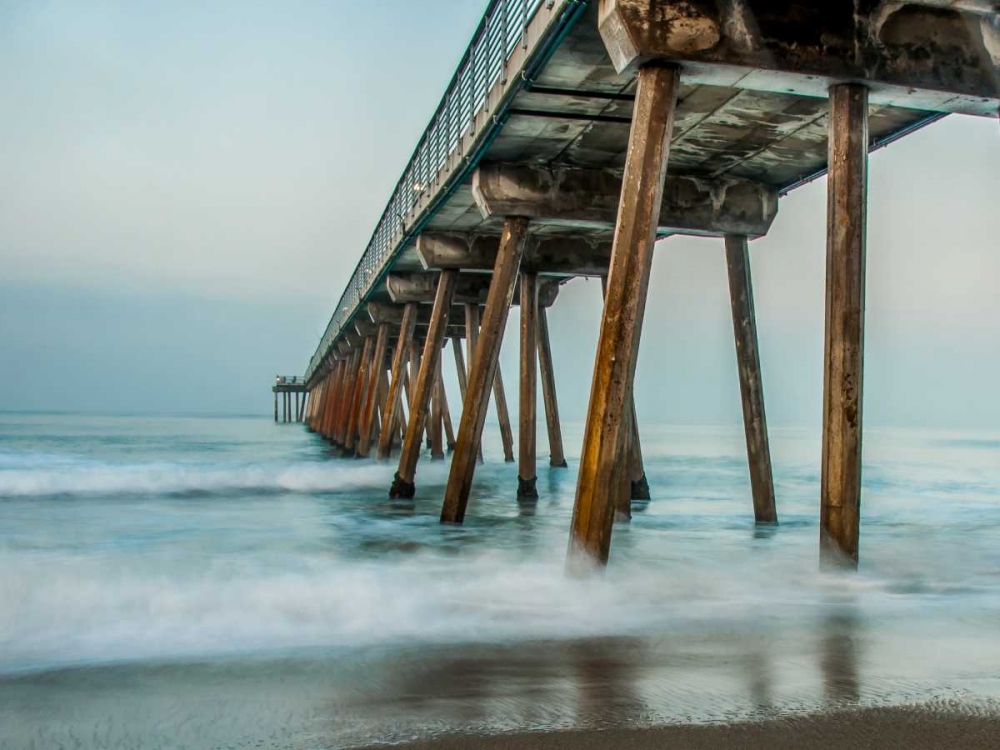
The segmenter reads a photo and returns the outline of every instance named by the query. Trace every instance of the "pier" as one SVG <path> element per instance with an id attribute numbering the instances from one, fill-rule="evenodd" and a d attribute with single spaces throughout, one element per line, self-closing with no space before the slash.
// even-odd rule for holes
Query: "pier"
<path id="1" fill-rule="evenodd" d="M 281 422 L 303 422 L 305 418 L 305 412 L 307 405 L 309 391 L 306 385 L 305 379 L 300 376 L 285 376 L 277 375 L 272 390 L 274 397 L 274 421 L 279 423 L 279 401 L 281 408 Z"/>
<path id="2" fill-rule="evenodd" d="M 751 487 L 747 516 L 762 525 L 778 523 L 749 259 L 753 239 L 766 235 L 778 212 L 781 196 L 828 174 L 826 317 L 821 474 L 819 491 L 820 559 L 827 565 L 855 567 L 859 558 L 868 154 L 952 114 L 997 118 L 1000 111 L 1000 13 L 995 0 L 833 0 L 821 3 L 800 0 L 493 0 L 371 235 L 302 378 L 279 378 L 272 390 L 284 403 L 284 420 L 300 419 L 344 454 L 396 464 L 390 497 L 441 504 L 441 522 L 461 524 L 471 501 L 488 404 L 497 406 L 505 458 L 511 464 L 511 502 L 537 500 L 537 434 L 543 422 L 552 467 L 566 467 L 547 318 L 562 286 L 581 276 L 603 279 L 605 294 L 569 539 L 569 568 L 581 570 L 608 562 L 614 524 L 630 518 L 632 501 L 650 498 L 632 392 L 655 242 L 676 234 L 715 237 L 726 260 Z M 511 305 L 520 307 L 520 368 L 505 384 L 498 359 Z M 417 475 L 420 460 L 444 460 L 451 456 L 444 498 L 421 495 Z M 443 367 L 455 367 L 462 400 L 449 403 L 441 376 Z M 507 388 L 518 389 L 517 446 L 506 400 Z M 535 394 L 540 380 L 543 396 L 541 421 Z"/>

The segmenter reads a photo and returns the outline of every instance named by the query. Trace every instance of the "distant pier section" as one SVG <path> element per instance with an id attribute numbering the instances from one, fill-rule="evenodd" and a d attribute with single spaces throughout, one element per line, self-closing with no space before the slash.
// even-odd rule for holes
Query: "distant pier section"
<path id="1" fill-rule="evenodd" d="M 274 422 L 302 422 L 304 418 L 306 403 L 308 399 L 308 390 L 305 379 L 301 376 L 287 376 L 277 375 L 272 390 L 274 397 Z M 280 403 L 280 417 L 279 421 L 279 401 Z"/>

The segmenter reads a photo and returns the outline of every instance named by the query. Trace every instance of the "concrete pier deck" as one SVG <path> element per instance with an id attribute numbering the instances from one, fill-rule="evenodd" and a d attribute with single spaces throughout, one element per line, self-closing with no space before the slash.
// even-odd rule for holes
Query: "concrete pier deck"
<path id="1" fill-rule="evenodd" d="M 825 559 L 857 564 L 861 461 L 867 154 L 952 114 L 996 118 L 1000 109 L 1000 10 L 992 0 L 836 0 L 819 4 L 802 0 L 493 0 L 400 178 L 306 369 L 307 425 L 354 455 L 366 456 L 376 435 L 381 460 L 402 449 L 392 496 L 414 497 L 416 465 L 424 434 L 440 458 L 443 432 L 458 438 L 441 521 L 460 524 L 467 504 L 489 397 L 500 403 L 506 455 L 513 458 L 511 430 L 497 358 L 509 306 L 522 306 L 520 392 L 518 498 L 535 498 L 535 378 L 546 384 L 545 409 L 553 465 L 564 464 L 544 309 L 555 303 L 560 285 L 577 276 L 601 276 L 607 287 L 570 547 L 606 563 L 613 520 L 630 518 L 630 500 L 649 498 L 631 392 L 654 240 L 678 234 L 718 237 L 727 254 L 755 522 L 777 523 L 748 259 L 748 241 L 768 233 L 783 195 L 829 172 L 827 320 L 824 393 L 824 436 L 821 497 L 821 547 Z M 441 379 L 441 349 L 449 338 L 469 345 L 458 431 L 453 427 Z M 535 349 L 543 369 L 536 375 Z"/>

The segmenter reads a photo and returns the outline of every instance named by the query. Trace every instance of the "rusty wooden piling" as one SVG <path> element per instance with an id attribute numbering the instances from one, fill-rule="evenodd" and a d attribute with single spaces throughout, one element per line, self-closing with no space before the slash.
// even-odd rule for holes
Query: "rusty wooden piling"
<path id="1" fill-rule="evenodd" d="M 632 501 L 647 502 L 651 499 L 650 490 L 645 472 L 641 446 L 641 441 L 634 398 L 634 388 L 629 397 L 629 410 L 631 414 L 631 425 L 629 453 L 630 492 Z"/>
<path id="2" fill-rule="evenodd" d="M 445 456 L 443 432 L 442 426 L 443 422 L 442 393 L 440 371 L 440 360 L 439 358 L 434 374 L 434 380 L 432 384 L 432 392 L 430 426 L 430 442 L 431 460 L 443 460 Z"/>
<path id="3" fill-rule="evenodd" d="M 472 366 L 468 381 L 467 397 L 460 424 L 456 448 L 452 461 L 440 521 L 447 523 L 461 523 L 464 519 L 476 465 L 476 458 L 486 416 L 490 387 L 494 383 L 502 340 L 527 235 L 528 220 L 517 217 L 508 217 L 504 221 L 501 243 L 494 268 L 479 336 L 472 359 Z"/>
<path id="4" fill-rule="evenodd" d="M 440 397 L 440 402 L 442 421 L 442 425 L 444 430 L 445 442 L 446 447 L 449 452 L 454 450 L 456 441 L 446 389 L 444 383 L 442 372 L 443 365 L 439 362 L 438 373 L 438 386 Z"/>
<path id="5" fill-rule="evenodd" d="M 821 517 L 820 546 L 822 563 L 857 567 L 858 555 L 862 460 L 862 407 L 868 144 L 868 91 L 863 85 L 841 84 L 830 88 L 827 259 L 822 463 L 821 468 Z"/>
<path id="6" fill-rule="evenodd" d="M 417 303 L 409 303 L 405 305 L 397 344 L 393 353 L 392 374 L 389 391 L 385 406 L 387 428 L 380 435 L 377 453 L 378 460 L 386 460 L 390 457 L 397 422 L 401 422 L 402 408 L 401 403 L 408 357 L 415 327 L 417 312 Z"/>
<path id="7" fill-rule="evenodd" d="M 359 436 L 356 448 L 357 457 L 367 457 L 370 449 L 372 432 L 375 420 L 376 406 L 378 402 L 380 381 L 384 376 L 384 368 L 389 332 L 389 324 L 384 322 L 378 325 L 371 366 L 368 375 L 368 382 L 362 415 L 359 425 Z"/>
<path id="8" fill-rule="evenodd" d="M 567 465 L 564 450 L 559 413 L 553 362 L 546 309 L 540 306 L 537 311 L 539 373 L 541 381 L 550 455 L 550 466 L 564 469 Z"/>
<path id="9" fill-rule="evenodd" d="M 766 421 L 761 370 L 747 238 L 743 236 L 727 235 L 725 244 L 736 353 L 755 521 L 759 524 L 777 524 L 773 478 Z"/>
<path id="10" fill-rule="evenodd" d="M 518 476 L 517 501 L 532 501 L 538 499 L 536 462 L 537 446 L 537 405 L 536 401 L 537 383 L 537 334 L 538 330 L 537 277 L 534 273 L 521 272 L 520 285 L 520 363 Z"/>
<path id="11" fill-rule="evenodd" d="M 515 460 L 513 446 L 513 436 L 509 410 L 506 398 L 501 366 L 498 361 L 496 369 L 496 373 L 493 384 L 493 394 L 498 420 L 505 463 L 513 463 Z"/>
<path id="12" fill-rule="evenodd" d="M 415 473 L 429 404 L 435 380 L 435 375 L 446 330 L 458 273 L 453 270 L 445 270 L 440 275 L 431 318 L 412 398 L 412 407 L 406 433 L 401 451 L 399 466 L 389 493 L 391 498 L 409 499 L 415 495 Z"/>
<path id="13" fill-rule="evenodd" d="M 606 564 L 609 552 L 617 487 L 612 485 L 621 438 L 628 396 L 633 380 L 649 280 L 655 234 L 667 165 L 679 77 L 675 67 L 653 64 L 640 69 L 608 281 L 583 444 L 570 541 L 570 566 L 580 571 L 590 563 Z"/>
<path id="14" fill-rule="evenodd" d="M 353 390 L 353 396 L 347 426 L 346 435 L 343 445 L 345 455 L 353 455 L 357 439 L 359 425 L 371 374 L 373 352 L 375 341 L 375 336 L 365 336 L 359 367 Z"/>

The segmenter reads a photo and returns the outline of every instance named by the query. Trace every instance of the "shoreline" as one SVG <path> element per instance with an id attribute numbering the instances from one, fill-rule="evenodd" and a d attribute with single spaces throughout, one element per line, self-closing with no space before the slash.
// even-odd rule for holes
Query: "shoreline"
<path id="1" fill-rule="evenodd" d="M 460 750 L 471 748 L 486 750 L 603 750 L 610 748 L 625 750 L 660 750 L 664 748 L 681 748 L 693 750 L 764 747 L 774 750 L 809 748 L 817 750 L 842 750 L 846 748 L 905 748 L 915 750 L 949 747 L 974 748 L 995 748 L 1000 734 L 1000 710 L 989 704 L 962 704 L 949 701 L 945 706 L 877 707 L 778 717 L 772 719 L 705 724 L 681 724 L 641 728 L 588 729 L 496 734 L 458 734 L 400 743 L 359 746 L 353 750 Z"/>

